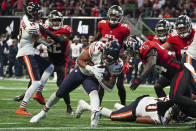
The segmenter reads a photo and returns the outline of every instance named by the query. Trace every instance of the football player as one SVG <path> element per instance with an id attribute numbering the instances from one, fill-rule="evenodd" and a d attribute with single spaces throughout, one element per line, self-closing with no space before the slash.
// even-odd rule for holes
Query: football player
<path id="1" fill-rule="evenodd" d="M 95 37 L 95 40 L 100 40 L 100 39 L 104 41 L 118 40 L 122 48 L 123 43 L 123 39 L 127 37 L 130 33 L 130 26 L 127 24 L 122 23 L 121 21 L 123 17 L 123 11 L 121 7 L 116 5 L 112 5 L 108 10 L 107 14 L 108 20 L 101 20 L 98 24 L 98 32 Z M 125 105 L 126 103 L 126 94 L 125 89 L 123 84 L 124 78 L 124 76 L 123 71 L 118 77 L 117 83 L 118 93 L 120 98 L 121 104 Z M 123 68 L 125 74 L 128 73 L 129 67 L 129 61 L 127 57 Z M 100 99 L 102 102 L 103 94 L 104 96 L 104 91 L 101 87 L 100 94 Z"/>
<path id="2" fill-rule="evenodd" d="M 164 44 L 165 43 L 169 33 L 171 33 L 172 27 L 170 23 L 169 22 L 169 21 L 162 19 L 157 23 L 157 24 L 155 28 L 156 35 L 154 37 L 152 41 L 156 42 L 160 45 Z M 170 80 L 167 78 L 163 76 L 162 76 L 158 79 L 157 83 L 154 86 L 155 91 L 158 97 L 165 97 L 166 95 L 163 89 L 165 87 L 169 85 L 171 81 L 172 80 Z"/>
<path id="3" fill-rule="evenodd" d="M 194 66 L 194 64 L 192 65 L 194 59 L 192 59 L 193 55 L 194 54 L 189 52 L 193 52 L 195 51 L 190 51 L 191 50 L 194 48 L 194 44 L 193 43 L 195 36 L 195 29 L 192 28 L 192 25 L 191 20 L 188 16 L 184 15 L 180 15 L 176 20 L 175 26 L 176 32 L 172 33 L 169 34 L 167 40 L 165 41 L 167 42 L 162 45 L 163 49 L 164 48 L 171 51 L 174 51 L 176 56 L 177 60 L 181 61 L 181 59 L 183 63 L 188 63 L 193 66 Z M 196 99 L 196 87 L 194 80 L 191 80 L 192 94 L 193 99 Z M 165 96 L 165 94 L 162 88 L 164 88 L 163 86 L 158 88 L 157 87 L 156 91 L 159 92 L 160 96 Z M 187 49 L 189 49 L 189 51 L 187 51 L 186 55 L 184 55 Z"/>
<path id="4" fill-rule="evenodd" d="M 50 43 L 50 44 L 47 49 L 48 49 L 48 53 L 49 59 L 54 65 L 55 70 L 57 73 L 57 84 L 59 88 L 60 86 L 60 85 L 65 78 L 66 76 L 66 72 L 68 64 L 66 53 L 69 42 L 69 38 L 72 37 L 72 33 L 73 31 L 71 27 L 67 25 L 63 25 L 63 16 L 59 11 L 55 10 L 54 10 L 50 12 L 48 16 L 48 21 L 47 21 L 49 26 L 45 25 L 46 29 L 42 26 L 40 26 L 40 29 L 43 34 L 45 37 L 47 42 Z M 73 112 L 70 103 L 70 96 L 68 95 L 63 97 L 65 104 L 66 102 L 67 108 L 67 113 L 69 114 L 73 114 Z"/>
<path id="5" fill-rule="evenodd" d="M 40 15 L 39 10 L 40 12 L 40 6 L 32 1 L 25 6 L 25 14 L 22 19 L 20 24 L 19 35 L 18 42 L 19 40 L 18 47 L 18 51 L 17 56 L 16 56 L 21 63 L 25 63 L 26 67 L 27 67 L 28 73 L 32 82 L 30 87 L 27 90 L 24 97 L 19 109 L 17 111 L 16 109 L 16 114 L 21 115 L 33 115 L 26 111 L 26 106 L 29 101 L 35 92 L 38 88 L 38 87 L 43 88 L 44 84 L 40 80 L 40 76 L 38 63 L 44 63 L 43 59 L 39 59 L 41 60 L 39 62 L 38 59 L 35 58 L 34 53 L 33 43 L 35 42 L 46 43 L 41 37 L 39 28 L 40 20 Z M 46 82 L 52 72 L 54 67 L 51 66 L 49 70 L 46 69 L 45 82 Z M 38 94 L 38 97 L 43 100 L 43 98 L 41 94 Z"/>
<path id="6" fill-rule="evenodd" d="M 101 115 L 111 119 L 113 121 L 124 121 L 133 122 L 135 121 L 141 123 L 152 124 L 168 124 L 171 119 L 172 115 L 171 116 L 172 110 L 172 108 L 169 109 L 165 114 L 165 119 L 164 123 L 161 122 L 163 121 L 160 121 L 157 111 L 157 107 L 156 103 L 159 101 L 167 101 L 168 99 L 168 97 L 157 98 L 148 96 L 149 95 L 145 95 L 139 97 L 130 104 L 131 105 L 125 106 L 118 103 L 117 103 L 113 106 L 118 110 L 114 111 L 103 107 L 100 107 Z M 91 110 L 91 108 L 89 104 L 85 101 L 84 100 L 80 100 L 78 103 L 76 111 L 76 118 L 80 118 L 80 117 L 84 111 Z"/>
<path id="7" fill-rule="evenodd" d="M 169 51 L 160 46 L 158 43 L 151 41 L 147 41 L 142 44 L 142 46 L 138 39 L 139 38 L 132 38 L 130 35 L 125 42 L 125 46 L 124 47 L 126 51 L 126 52 L 130 57 L 134 57 L 139 56 L 141 60 L 144 64 L 145 66 L 143 71 L 141 75 L 132 82 L 130 87 L 133 91 L 134 90 L 140 85 L 142 81 L 154 68 L 158 66 L 166 69 L 161 73 L 167 78 L 171 79 L 170 90 L 170 95 L 169 93 L 170 100 L 166 102 L 158 102 L 157 104 L 158 108 L 158 112 L 160 116 L 164 116 L 166 110 L 168 110 L 174 103 L 178 105 L 182 112 L 189 116 L 196 117 L 196 112 L 193 111 L 196 109 L 196 104 L 191 98 L 190 93 L 191 95 L 191 90 L 189 87 L 189 82 L 192 78 L 190 71 L 185 67 L 183 65 L 180 61 L 176 60 L 176 57 Z"/>
<path id="8" fill-rule="evenodd" d="M 111 41 L 106 44 L 100 41 L 91 44 L 88 49 L 83 52 L 78 58 L 77 61 L 78 67 L 73 70 L 65 79 L 60 86 L 60 88 L 56 91 L 58 92 L 53 93 L 50 97 L 42 111 L 33 117 L 30 121 L 32 123 L 38 122 L 38 121 L 46 116 L 46 114 L 51 107 L 52 106 L 61 98 L 65 95 L 67 95 L 81 84 L 83 84 L 83 87 L 88 94 L 90 98 L 90 103 L 92 113 L 91 118 L 91 127 L 96 127 L 100 117 L 100 109 L 99 111 L 100 102 L 98 94 L 99 86 L 100 85 L 105 89 L 109 91 L 111 91 L 116 81 L 116 76 L 111 74 L 115 73 L 113 72 L 121 73 L 121 69 L 120 67 L 118 71 L 112 71 L 110 67 L 109 71 L 111 72 L 108 79 L 103 79 L 103 74 L 105 70 L 105 67 L 109 67 L 116 63 L 117 59 L 118 61 L 120 51 L 120 47 L 117 41 Z"/>

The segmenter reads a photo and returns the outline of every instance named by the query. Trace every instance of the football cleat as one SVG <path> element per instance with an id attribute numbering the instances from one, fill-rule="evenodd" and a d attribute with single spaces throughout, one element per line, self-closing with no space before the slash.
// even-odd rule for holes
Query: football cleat
<path id="1" fill-rule="evenodd" d="M 44 98 L 41 93 L 35 93 L 33 97 L 33 99 L 40 103 L 41 105 L 45 105 L 46 103 Z"/>
<path id="2" fill-rule="evenodd" d="M 93 111 L 91 115 L 91 128 L 95 128 L 97 125 L 99 121 L 101 114 L 101 112 L 99 111 Z"/>
<path id="3" fill-rule="evenodd" d="M 77 108 L 75 114 L 76 112 L 76 118 L 80 118 L 80 117 L 85 110 L 84 105 L 88 104 L 83 100 L 80 100 L 78 103 Z"/>
<path id="4" fill-rule="evenodd" d="M 32 114 L 27 112 L 26 109 L 22 108 L 18 108 L 20 109 L 16 110 L 16 114 L 19 115 L 32 115 Z"/>
<path id="5" fill-rule="evenodd" d="M 24 93 L 19 96 L 16 96 L 14 99 L 14 101 L 21 102 L 19 101 L 23 100 L 25 94 Z"/>
<path id="6" fill-rule="evenodd" d="M 69 115 L 73 115 L 74 113 L 72 109 L 71 105 L 67 105 L 67 114 Z"/>
<path id="7" fill-rule="evenodd" d="M 171 119 L 172 113 L 171 115 L 172 109 L 173 108 L 169 108 L 166 112 L 164 116 L 165 117 L 160 116 L 160 122 L 164 125 L 168 125 L 168 124 Z"/>
<path id="8" fill-rule="evenodd" d="M 117 111 L 118 110 L 124 107 L 124 105 L 117 103 L 115 103 L 114 107 Z"/>
<path id="9" fill-rule="evenodd" d="M 40 121 L 42 119 L 46 117 L 46 113 L 43 109 L 41 112 L 31 118 L 30 123 L 36 123 Z"/>

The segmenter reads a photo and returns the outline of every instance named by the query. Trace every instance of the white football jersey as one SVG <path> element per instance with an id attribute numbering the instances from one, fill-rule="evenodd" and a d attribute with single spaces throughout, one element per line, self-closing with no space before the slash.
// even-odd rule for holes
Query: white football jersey
<path id="1" fill-rule="evenodd" d="M 37 22 L 33 22 L 29 21 L 26 15 L 24 15 L 21 21 L 20 26 L 18 40 L 19 40 L 18 47 L 18 52 L 16 57 L 24 56 L 29 55 L 34 55 L 34 51 L 33 44 L 35 40 L 34 39 L 32 36 L 34 34 L 40 34 L 39 27 L 39 23 Z"/>
<path id="2" fill-rule="evenodd" d="M 101 62 L 102 56 L 102 50 L 105 44 L 99 41 L 91 43 L 91 46 L 90 44 L 88 51 L 89 49 L 89 54 L 91 58 L 91 62 L 92 61 L 94 65 L 101 65 L 102 60 Z M 84 68 L 82 68 L 80 67 L 81 72 L 85 74 L 86 75 L 90 76 L 90 73 Z"/>
<path id="3" fill-rule="evenodd" d="M 84 44 L 78 43 L 77 45 L 74 43 L 70 45 L 71 52 L 72 54 L 71 53 L 72 57 L 78 57 L 80 54 L 82 50 L 82 45 Z"/>
<path id="4" fill-rule="evenodd" d="M 187 50 L 186 53 L 192 57 L 194 59 L 196 59 L 196 34 L 195 32 L 194 37 L 192 43 L 189 45 Z"/>
<path id="5" fill-rule="evenodd" d="M 148 116 L 153 120 L 159 123 L 160 123 L 160 122 L 157 112 L 157 108 L 156 103 L 161 100 L 162 101 L 167 101 L 168 99 L 168 97 L 157 98 L 153 97 L 144 97 L 144 98 L 140 100 L 136 108 L 136 116 Z"/>

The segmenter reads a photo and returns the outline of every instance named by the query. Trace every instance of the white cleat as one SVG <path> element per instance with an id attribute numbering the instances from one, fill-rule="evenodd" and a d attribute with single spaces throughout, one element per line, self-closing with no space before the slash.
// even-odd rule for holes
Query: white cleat
<path id="1" fill-rule="evenodd" d="M 168 125 L 168 124 L 171 119 L 171 114 L 172 108 L 169 108 L 166 112 L 164 116 L 165 117 L 160 117 L 160 120 L 163 125 Z"/>
<path id="2" fill-rule="evenodd" d="M 124 107 L 124 105 L 117 103 L 115 103 L 114 107 L 117 111 L 118 110 Z"/>
<path id="3" fill-rule="evenodd" d="M 101 114 L 101 112 L 99 111 L 93 111 L 91 115 L 91 128 L 96 128 L 97 125 L 99 121 Z"/>
<path id="4" fill-rule="evenodd" d="M 75 114 L 76 114 L 76 118 L 80 118 L 80 117 L 82 114 L 86 109 L 84 108 L 86 104 L 87 105 L 89 104 L 87 103 L 83 100 L 79 100 Z"/>
<path id="5" fill-rule="evenodd" d="M 38 122 L 46 116 L 46 113 L 43 109 L 41 112 L 31 118 L 30 123 L 37 123 Z"/>

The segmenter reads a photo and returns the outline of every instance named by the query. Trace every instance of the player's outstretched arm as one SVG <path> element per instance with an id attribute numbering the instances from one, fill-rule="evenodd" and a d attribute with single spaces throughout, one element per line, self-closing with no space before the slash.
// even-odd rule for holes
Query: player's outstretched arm
<path id="1" fill-rule="evenodd" d="M 152 120 L 149 116 L 146 116 L 142 117 L 138 117 L 136 118 L 136 122 L 140 123 L 151 124 L 159 124 L 159 122 Z"/>
<path id="2" fill-rule="evenodd" d="M 64 44 L 65 43 L 67 38 L 65 37 L 59 36 L 53 33 L 46 29 L 41 25 L 39 25 L 40 31 L 47 35 L 55 41 L 59 43 L 63 43 Z"/>
<path id="3" fill-rule="evenodd" d="M 110 92 L 112 91 L 115 85 L 116 81 L 116 76 L 114 75 L 110 75 L 109 79 L 105 79 L 105 78 L 100 82 L 99 82 L 104 89 Z"/>
<path id="4" fill-rule="evenodd" d="M 167 50 L 172 50 L 173 48 L 172 44 L 171 44 L 167 42 L 165 42 L 165 43 L 161 45 L 161 46 Z"/>
<path id="5" fill-rule="evenodd" d="M 130 89 L 134 90 L 141 84 L 143 79 L 153 70 L 156 64 L 157 60 L 157 50 L 155 49 L 151 49 L 148 53 L 146 57 L 147 57 L 147 63 L 146 63 L 142 73 L 139 77 L 134 79 L 134 80 L 131 84 Z"/>

